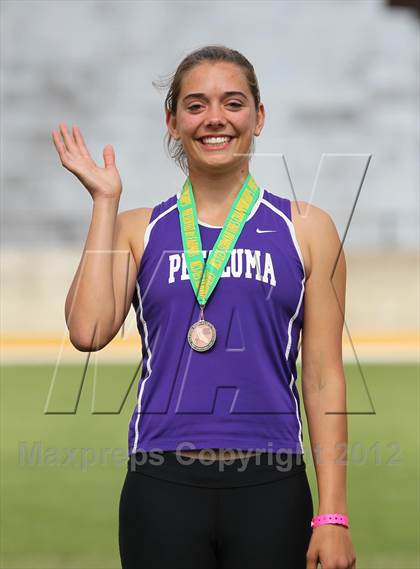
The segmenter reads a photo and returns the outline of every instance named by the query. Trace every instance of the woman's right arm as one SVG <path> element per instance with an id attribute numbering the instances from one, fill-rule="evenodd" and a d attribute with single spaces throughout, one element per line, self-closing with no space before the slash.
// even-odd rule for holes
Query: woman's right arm
<path id="1" fill-rule="evenodd" d="M 117 213 L 119 200 L 109 199 L 99 199 L 94 201 L 90 227 L 80 262 L 67 296 L 65 306 L 65 316 L 72 344 L 80 351 L 96 351 L 101 349 L 113 339 L 121 327 L 130 309 L 137 273 L 137 267 L 130 240 L 130 228 L 133 224 L 133 218 L 139 219 L 147 226 L 147 209 L 142 209 L 139 216 L 134 210 Z M 142 232 L 141 222 L 137 227 L 140 236 Z"/>
<path id="2" fill-rule="evenodd" d="M 130 229 L 133 225 L 133 219 L 141 219 L 140 225 L 147 226 L 150 208 L 144 208 L 118 213 L 118 208 L 122 187 L 121 180 L 115 164 L 115 154 L 111 145 L 106 145 L 103 151 L 105 167 L 101 169 L 92 159 L 79 129 L 75 126 L 71 135 L 65 124 L 60 122 L 60 134 L 53 131 L 53 140 L 63 166 L 76 176 L 90 193 L 93 200 L 92 217 L 86 241 L 79 265 L 66 298 L 65 315 L 71 342 L 79 351 L 97 351 L 109 343 L 121 327 L 130 308 L 137 272 L 137 268 L 133 251 L 133 245 L 130 241 Z"/>

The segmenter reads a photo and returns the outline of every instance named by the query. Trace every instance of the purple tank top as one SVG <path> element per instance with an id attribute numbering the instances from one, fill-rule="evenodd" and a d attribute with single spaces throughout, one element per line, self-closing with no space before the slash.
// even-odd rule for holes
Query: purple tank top
<path id="1" fill-rule="evenodd" d="M 259 196 L 245 223 L 222 274 L 205 307 L 204 317 L 215 325 L 217 333 L 216 343 L 209 351 L 197 352 L 190 347 L 187 338 L 189 327 L 199 319 L 200 309 L 189 279 L 183 249 L 177 205 L 179 192 L 154 207 L 144 238 L 144 249 L 132 301 L 142 342 L 142 364 L 137 393 L 137 401 L 129 424 L 128 455 L 141 451 L 193 450 L 203 448 L 220 448 L 299 453 L 304 453 L 296 363 L 303 318 L 303 302 L 306 276 L 302 256 L 291 219 L 291 202 L 262 188 Z M 221 228 L 199 221 L 204 261 L 217 240 Z"/>

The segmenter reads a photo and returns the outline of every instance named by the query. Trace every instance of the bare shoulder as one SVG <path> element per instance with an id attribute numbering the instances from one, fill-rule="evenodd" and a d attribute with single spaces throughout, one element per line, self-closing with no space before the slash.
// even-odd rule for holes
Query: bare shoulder
<path id="1" fill-rule="evenodd" d="M 117 218 L 117 227 L 126 234 L 129 243 L 138 268 L 140 265 L 141 257 L 143 253 L 144 237 L 145 232 L 150 220 L 153 209 L 154 208 L 142 207 L 132 209 L 119 212 Z"/>
<path id="2" fill-rule="evenodd" d="M 323 209 L 305 201 L 291 201 L 291 207 L 292 221 L 295 228 L 296 237 L 299 243 L 305 263 L 305 268 L 308 278 L 311 273 L 317 259 L 331 259 L 338 256 L 341 245 L 340 238 L 335 224 L 331 216 Z M 342 255 L 344 259 L 344 251 Z"/>

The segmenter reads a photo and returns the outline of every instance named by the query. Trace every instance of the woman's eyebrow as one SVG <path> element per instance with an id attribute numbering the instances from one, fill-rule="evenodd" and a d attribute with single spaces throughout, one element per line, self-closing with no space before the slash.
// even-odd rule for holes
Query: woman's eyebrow
<path id="1" fill-rule="evenodd" d="M 199 98 L 207 100 L 206 94 L 202 93 L 190 93 L 183 98 L 183 102 L 190 98 Z M 228 91 L 224 92 L 223 97 L 233 96 L 238 95 L 244 97 L 245 99 L 247 98 L 245 94 L 246 93 L 244 93 L 240 91 Z"/>

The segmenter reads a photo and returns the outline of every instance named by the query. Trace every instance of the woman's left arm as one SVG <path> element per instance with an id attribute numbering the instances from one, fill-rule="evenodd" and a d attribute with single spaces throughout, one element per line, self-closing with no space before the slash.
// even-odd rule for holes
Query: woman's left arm
<path id="1" fill-rule="evenodd" d="M 345 310 L 346 264 L 344 252 L 333 220 L 324 210 L 309 205 L 309 213 L 304 224 L 310 259 L 310 273 L 306 280 L 304 302 L 304 316 L 302 332 L 302 392 L 317 480 L 319 503 L 317 514 L 334 513 L 347 514 L 346 482 L 347 442 L 346 387 L 342 356 L 342 336 Z M 355 553 L 348 528 L 339 525 L 327 524 L 314 528 L 307 554 L 307 569 L 315 569 L 320 561 L 322 569 L 355 569 Z"/>

